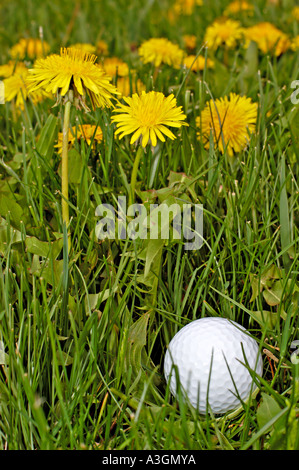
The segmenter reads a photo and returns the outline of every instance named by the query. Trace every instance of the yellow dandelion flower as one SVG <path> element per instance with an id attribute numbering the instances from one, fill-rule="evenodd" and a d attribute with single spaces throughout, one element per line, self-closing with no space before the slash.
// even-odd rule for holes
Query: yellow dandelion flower
<path id="1" fill-rule="evenodd" d="M 229 156 L 233 156 L 235 152 L 237 153 L 244 150 L 249 140 L 249 135 L 255 131 L 257 116 L 257 104 L 252 102 L 251 98 L 243 97 L 231 92 L 230 95 L 219 99 L 209 101 L 200 115 L 196 119 L 196 124 L 199 130 L 198 135 L 199 140 L 203 139 L 204 148 L 209 148 L 210 142 L 210 134 L 212 133 L 215 148 L 218 147 L 222 154 L 226 149 Z"/>
<path id="2" fill-rule="evenodd" d="M 132 94 L 136 93 L 140 94 L 141 92 L 146 90 L 146 87 L 143 82 L 139 79 L 136 80 L 133 76 L 131 80 L 130 79 L 129 75 L 125 77 L 118 77 L 116 87 L 117 85 L 117 89 L 121 96 L 128 96 Z"/>
<path id="3" fill-rule="evenodd" d="M 183 35 L 184 46 L 187 50 L 191 50 L 190 51 L 195 49 L 197 44 L 197 37 L 194 35 Z"/>
<path id="4" fill-rule="evenodd" d="M 268 22 L 262 22 L 250 27 L 246 28 L 244 31 L 246 42 L 245 46 L 249 45 L 250 41 L 256 42 L 258 47 L 263 53 L 273 52 L 277 57 L 289 49 L 291 44 L 290 40 L 287 35 L 272 24 Z"/>
<path id="5" fill-rule="evenodd" d="M 35 104 L 41 101 L 45 98 L 50 96 L 52 96 L 42 90 L 38 90 L 33 92 L 29 92 L 27 84 L 28 70 L 27 68 L 23 68 L 9 77 L 3 80 L 4 84 L 5 96 L 5 101 L 8 102 L 15 100 L 16 108 L 24 109 L 24 103 L 29 97 L 34 104 Z"/>
<path id="6" fill-rule="evenodd" d="M 97 107 L 112 107 L 112 102 L 113 94 L 118 94 L 116 89 L 110 82 L 110 77 L 95 63 L 97 56 L 86 53 L 80 49 L 66 48 L 62 48 L 60 54 L 52 54 L 44 59 L 38 59 L 35 63 L 33 68 L 29 70 L 30 74 L 28 81 L 30 84 L 30 91 L 34 91 L 39 89 L 43 89 L 53 94 L 57 93 L 61 96 L 65 96 L 70 90 L 73 90 L 77 105 L 86 108 L 85 99 L 86 94 L 89 96 L 93 109 Z"/>
<path id="7" fill-rule="evenodd" d="M 141 95 L 133 94 L 132 97 L 123 97 L 127 105 L 121 104 L 114 110 L 117 114 L 112 117 L 112 122 L 116 123 L 117 129 L 115 133 L 120 139 L 127 135 L 132 134 L 130 143 L 132 144 L 142 137 L 142 147 L 144 147 L 150 142 L 152 146 L 157 146 L 157 139 L 165 141 L 164 135 L 171 139 L 175 139 L 175 135 L 170 131 L 168 127 L 172 127 L 179 128 L 183 125 L 189 125 L 183 121 L 187 118 L 183 113 L 181 106 L 177 107 L 176 97 L 172 94 L 167 97 L 161 92 L 151 91 L 147 93 L 143 91 Z"/>
<path id="8" fill-rule="evenodd" d="M 166 64 L 175 68 L 179 68 L 182 62 L 184 56 L 184 52 L 179 46 L 164 38 L 151 38 L 150 40 L 144 41 L 138 50 L 139 55 L 141 59 L 144 64 L 148 63 L 152 63 L 158 68 L 161 64 Z"/>
<path id="9" fill-rule="evenodd" d="M 129 74 L 129 68 L 127 63 L 120 59 L 116 57 L 112 57 L 108 58 L 105 58 L 103 62 L 103 68 L 107 74 L 113 77 L 117 75 L 122 77 L 130 75 Z"/>
<path id="10" fill-rule="evenodd" d="M 20 73 L 15 74 L 3 80 L 4 84 L 5 96 L 5 102 L 9 102 L 15 99 L 16 107 L 23 109 L 24 107 L 24 102 L 28 97 L 28 89 L 26 85 L 26 77 L 28 73 L 27 70 Z"/>
<path id="11" fill-rule="evenodd" d="M 254 6 L 246 1 L 247 0 L 233 0 L 227 7 L 224 11 L 224 15 L 235 15 L 240 13 L 241 12 L 245 12 L 251 15 L 253 14 L 254 10 Z"/>
<path id="12" fill-rule="evenodd" d="M 140 93 L 146 89 L 145 85 L 144 85 L 140 79 L 136 79 L 135 73 L 132 69 L 131 72 L 127 63 L 117 57 L 104 58 L 102 66 L 104 70 L 109 76 L 113 77 L 117 77 L 117 81 L 116 86 L 120 96 L 127 96 L 133 93 Z M 131 73 L 131 77 L 129 76 Z"/>
<path id="13" fill-rule="evenodd" d="M 298 35 L 292 40 L 291 44 L 291 48 L 294 52 L 295 51 L 299 50 L 299 35 Z"/>
<path id="14" fill-rule="evenodd" d="M 12 58 L 17 58 L 21 60 L 25 58 L 33 59 L 41 57 L 45 55 L 50 51 L 50 47 L 48 43 L 39 39 L 29 38 L 21 38 L 18 43 L 13 46 L 10 50 L 10 54 Z"/>
<path id="15" fill-rule="evenodd" d="M 89 146 L 90 146 L 92 142 L 101 142 L 103 138 L 103 134 L 101 129 L 100 127 L 95 125 L 84 124 L 79 126 L 80 138 L 83 138 Z"/>
<path id="16" fill-rule="evenodd" d="M 80 49 L 87 53 L 92 54 L 96 54 L 97 50 L 96 46 L 93 45 L 88 43 L 77 43 L 73 45 L 70 46 L 75 49 Z"/>
<path id="17" fill-rule="evenodd" d="M 5 78 L 7 78 L 11 76 L 15 73 L 18 73 L 26 69 L 26 66 L 24 62 L 17 62 L 13 60 L 12 60 L 5 64 L 0 66 L 0 77 Z"/>
<path id="18" fill-rule="evenodd" d="M 84 139 L 85 142 L 90 146 L 93 141 L 93 148 L 95 147 L 96 143 L 101 142 L 103 138 L 103 134 L 101 129 L 99 126 L 87 124 L 82 124 L 84 125 L 74 126 L 69 130 L 68 134 L 68 138 L 69 148 L 73 145 L 76 140 Z M 58 133 L 58 143 L 54 146 L 58 149 L 58 153 L 61 154 L 62 152 L 63 133 Z"/>
<path id="19" fill-rule="evenodd" d="M 224 46 L 228 49 L 234 49 L 243 38 L 243 29 L 239 21 L 228 19 L 224 19 L 222 20 L 215 20 L 211 25 L 207 27 L 204 38 L 204 41 L 209 49 L 215 50 L 219 47 Z"/>
<path id="20" fill-rule="evenodd" d="M 103 40 L 98 40 L 96 44 L 96 52 L 98 56 L 106 56 L 108 53 L 108 44 Z"/>
<path id="21" fill-rule="evenodd" d="M 195 72 L 196 72 L 204 70 L 205 66 L 207 68 L 213 68 L 214 66 L 214 61 L 208 58 L 207 57 L 207 61 L 204 56 L 200 55 L 196 58 L 196 56 L 194 55 L 188 55 L 184 60 L 184 66 L 188 69 L 192 68 L 190 69 Z"/>
<path id="22" fill-rule="evenodd" d="M 95 64 L 97 57 L 96 55 L 87 53 L 81 49 L 67 48 L 61 48 L 60 55 L 54 54 L 36 60 L 32 69 L 29 69 L 29 75 L 27 79 L 29 86 L 29 91 L 34 92 L 40 90 L 44 90 L 49 93 L 57 94 L 58 98 L 65 97 L 64 102 L 63 136 L 62 145 L 62 163 L 61 168 L 62 192 L 62 219 L 68 228 L 69 222 L 68 183 L 68 132 L 71 114 L 71 107 L 73 103 L 79 108 L 81 107 L 89 111 L 85 101 L 86 95 L 88 95 L 94 110 L 97 107 L 112 107 L 112 103 L 113 95 L 119 94 L 115 87 L 111 82 L 111 78 L 104 72 L 102 68 Z"/>
<path id="23" fill-rule="evenodd" d="M 299 6 L 296 6 L 291 10 L 291 14 L 292 18 L 299 22 Z"/>
<path id="24" fill-rule="evenodd" d="M 175 0 L 175 2 L 172 8 L 175 15 L 185 15 L 189 16 L 193 14 L 195 7 L 203 5 L 203 1 L 201 0 Z"/>

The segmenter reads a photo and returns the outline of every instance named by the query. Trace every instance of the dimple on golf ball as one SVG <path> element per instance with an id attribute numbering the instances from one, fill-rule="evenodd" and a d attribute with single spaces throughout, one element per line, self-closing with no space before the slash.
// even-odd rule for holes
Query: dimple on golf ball
<path id="1" fill-rule="evenodd" d="M 200 414 L 206 414 L 207 403 L 214 414 L 222 414 L 234 410 L 240 406 L 242 401 L 246 401 L 249 397 L 251 392 L 256 388 L 251 375 L 245 364 L 259 376 L 262 375 L 263 365 L 257 342 L 247 333 L 244 327 L 228 319 L 215 317 L 206 317 L 191 322 L 180 330 L 170 341 L 164 360 L 164 372 L 166 381 L 170 380 L 169 385 L 171 393 L 176 396 L 178 388 L 177 379 L 183 391 L 187 396 L 192 406 L 198 409 Z"/>

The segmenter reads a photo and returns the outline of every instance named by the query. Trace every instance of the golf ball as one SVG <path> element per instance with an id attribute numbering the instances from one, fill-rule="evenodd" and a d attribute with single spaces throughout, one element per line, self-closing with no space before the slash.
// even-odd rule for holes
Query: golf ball
<path id="1" fill-rule="evenodd" d="M 244 327 L 228 319 L 215 317 L 206 317 L 191 322 L 180 330 L 170 341 L 164 360 L 164 372 L 166 381 L 170 380 L 169 385 L 171 393 L 176 397 L 177 391 L 177 378 L 182 390 L 187 396 L 192 406 L 198 409 L 200 414 L 206 414 L 207 401 L 214 414 L 222 414 L 236 409 L 241 405 L 241 401 L 245 401 L 256 387 L 248 370 L 244 364 L 248 365 L 258 376 L 262 375 L 263 365 L 257 342 L 247 333 Z"/>

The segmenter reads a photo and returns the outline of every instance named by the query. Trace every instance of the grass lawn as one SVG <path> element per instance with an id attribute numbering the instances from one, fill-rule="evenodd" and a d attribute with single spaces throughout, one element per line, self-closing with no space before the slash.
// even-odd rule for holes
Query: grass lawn
<path id="1" fill-rule="evenodd" d="M 30 449 L 167 450 L 299 450 L 299 314 L 299 44 L 299 13 L 294 1 L 257 0 L 238 12 L 225 0 L 199 2 L 183 0 L 63 0 L 0 0 L 0 77 L 5 104 L 0 104 L 0 449 Z M 180 396 L 174 398 L 164 377 L 163 362 L 169 341 L 181 328 L 196 319 L 209 316 L 229 318 L 244 326 L 257 339 L 265 366 L 255 396 L 235 413 L 201 415 Z M 116 209 L 119 196 L 148 208 L 150 204 L 201 205 L 203 212 L 202 247 L 187 251 L 183 238 L 121 236 L 120 227 L 113 237 L 99 238 L 100 206 L 105 203 Z M 124 136 L 117 134 L 121 105 L 129 106 L 134 92 L 163 99 L 173 94 L 176 112 L 156 133 L 141 130 L 134 142 L 132 127 Z M 53 84 L 58 58 L 63 64 L 61 74 L 67 73 L 67 58 L 59 53 L 62 46 L 89 49 L 81 58 L 82 90 L 75 78 L 55 89 L 31 89 L 38 63 L 56 53 L 56 62 L 43 77 Z M 155 101 L 145 104 L 136 119 L 151 126 L 160 109 Z M 141 54 L 140 46 L 153 38 L 168 39 L 167 45 Z M 108 77 L 100 90 L 95 88 L 95 76 L 104 70 Z M 106 103 L 94 102 L 105 90 L 110 97 Z M 126 214 L 125 223 L 132 223 L 132 214 Z M 204 122 L 204 109 L 209 117 L 213 121 Z"/>

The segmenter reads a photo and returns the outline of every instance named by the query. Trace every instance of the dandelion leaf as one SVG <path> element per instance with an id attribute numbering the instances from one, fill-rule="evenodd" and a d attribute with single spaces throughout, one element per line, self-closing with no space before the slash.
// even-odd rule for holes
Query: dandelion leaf
<path id="1" fill-rule="evenodd" d="M 128 338 L 126 356 L 126 368 L 128 372 L 131 368 L 132 373 L 133 383 L 131 387 L 134 388 L 145 374 L 144 368 L 143 357 L 146 361 L 146 356 L 144 353 L 144 348 L 146 344 L 147 338 L 147 330 L 149 318 L 149 313 L 144 313 L 138 320 L 133 323 L 129 329 L 128 334 Z"/>

